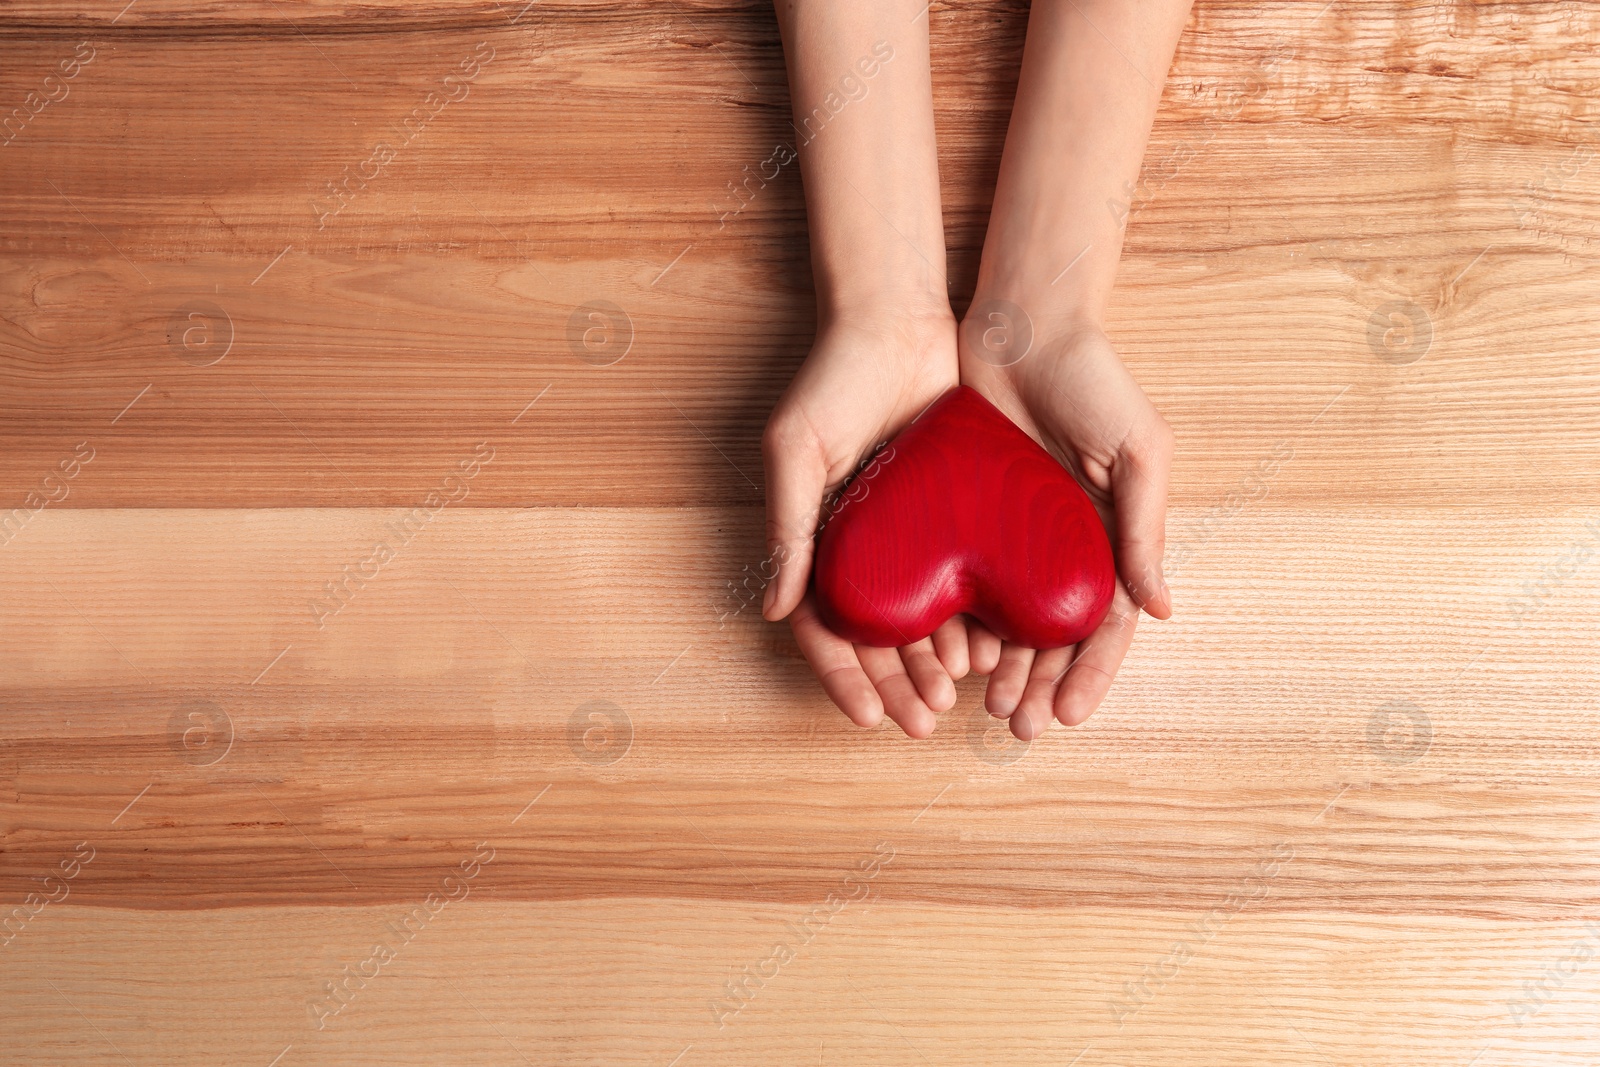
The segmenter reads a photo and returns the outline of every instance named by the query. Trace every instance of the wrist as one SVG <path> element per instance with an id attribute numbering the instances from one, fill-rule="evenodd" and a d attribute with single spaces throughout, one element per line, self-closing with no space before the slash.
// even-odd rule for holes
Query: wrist
<path id="1" fill-rule="evenodd" d="M 819 316 L 816 340 L 818 349 L 852 351 L 857 359 L 884 361 L 914 378 L 929 374 L 948 379 L 953 384 L 959 369 L 957 321 L 947 305 L 915 308 L 905 303 L 883 304 L 873 303 L 854 303 L 831 314 Z"/>
<path id="2" fill-rule="evenodd" d="M 954 331 L 957 321 L 945 292 L 924 286 L 900 284 L 876 284 L 826 289 L 819 284 L 817 292 L 817 310 L 819 329 L 841 326 L 877 327 L 893 325 L 905 325 L 930 332 L 940 330 Z"/>
<path id="3" fill-rule="evenodd" d="M 979 289 L 959 322 L 959 349 L 963 363 L 977 360 L 994 368 L 1008 368 L 1042 352 L 1072 348 L 1074 338 L 1104 334 L 1104 303 L 1081 293 L 1042 293 L 1025 285 L 1009 288 Z"/>
<path id="4" fill-rule="evenodd" d="M 1103 322 L 1118 268 L 1124 233 L 1111 217 L 1020 194 L 1015 191 L 1003 201 L 998 195 L 986 238 L 972 308 L 978 308 L 984 301 L 1007 302 L 1025 310 L 1039 330 L 1050 332 L 1068 331 L 1082 324 L 1097 325 Z"/>

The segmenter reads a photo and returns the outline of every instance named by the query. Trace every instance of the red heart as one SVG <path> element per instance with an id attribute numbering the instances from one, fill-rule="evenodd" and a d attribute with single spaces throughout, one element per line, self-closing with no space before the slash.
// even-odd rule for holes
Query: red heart
<path id="1" fill-rule="evenodd" d="M 856 643 L 883 647 L 904 646 L 927 636 L 956 613 L 970 613 L 1004 639 L 1040 650 L 1071 645 L 1092 633 L 1107 612 L 1113 595 L 1114 567 L 1106 532 L 1089 498 L 1067 470 L 975 390 L 961 385 L 930 406 L 857 476 L 820 535 L 814 575 L 818 609 L 824 622 L 836 633 Z"/>

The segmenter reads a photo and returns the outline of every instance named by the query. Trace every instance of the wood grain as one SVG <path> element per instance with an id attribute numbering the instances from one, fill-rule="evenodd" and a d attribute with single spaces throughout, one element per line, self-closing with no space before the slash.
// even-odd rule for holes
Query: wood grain
<path id="1" fill-rule="evenodd" d="M 1278 841 L 1302 851 L 1263 907 L 1555 919 L 1597 908 L 1600 757 L 1589 695 L 1600 678 L 1596 638 L 1569 623 L 1600 590 L 1595 571 L 1578 571 L 1538 609 L 1518 589 L 1513 561 L 1538 554 L 1540 535 L 1502 515 L 1404 509 L 1344 517 L 1267 510 L 1216 528 L 1177 577 L 1178 619 L 1145 626 L 1106 708 L 1085 727 L 1014 748 L 982 712 L 975 684 L 927 743 L 856 731 L 829 707 L 787 636 L 759 622 L 726 587 L 761 543 L 757 513 L 446 509 L 330 616 L 324 588 L 394 520 L 389 511 L 319 509 L 284 511 L 47 510 L 7 548 L 16 605 L 0 635 L 13 657 L 7 692 L 8 891 L 18 898 L 86 833 L 101 855 L 73 899 L 157 908 L 404 900 L 476 838 L 499 841 L 498 894 L 528 900 L 629 896 L 801 901 L 825 894 L 842 862 L 889 832 L 908 844 L 895 881 L 902 900 L 1047 908 L 1065 893 L 1084 902 L 1175 908 L 1216 896 Z M 219 717 L 233 741 L 222 755 L 181 745 L 191 707 Z M 586 739 L 592 702 L 607 701 L 621 717 Z"/>
<path id="2" fill-rule="evenodd" d="M 799 175 L 787 167 L 742 206 L 729 189 L 790 133 L 781 48 L 764 2 L 113 1 L 78 7 L 13 0 L 0 11 L 0 839 L 0 1059 L 9 1064 L 846 1064 L 1592 1064 L 1600 914 L 1600 641 L 1590 620 L 1600 589 L 1599 161 L 1600 9 L 1568 3 L 1200 4 L 1182 41 L 1131 210 L 1110 332 L 1179 437 L 1168 538 L 1177 617 L 1144 624 L 1107 705 L 1085 725 L 1017 748 L 982 715 L 976 681 L 926 742 L 855 730 L 828 706 L 785 630 L 758 621 L 762 422 L 810 343 L 812 302 Z M 952 299 L 970 294 L 1027 14 L 1023 3 L 931 7 Z M 483 42 L 494 59 L 321 228 L 314 200 L 394 131 Z M 483 843 L 494 858 L 334 1014 L 327 990 L 428 901 Z M 4 120 L 85 40 L 95 50 L 60 98 L 8 128 Z M 603 300 L 627 314 L 598 351 L 572 339 L 573 312 Z"/>
<path id="3" fill-rule="evenodd" d="M 1593 1035 L 1591 1002 L 1570 984 L 1519 1028 L 1507 1005 L 1547 959 L 1562 959 L 1581 927 L 1455 919 L 1380 920 L 1355 925 L 1336 913 L 1291 917 L 1239 912 L 1202 945 L 1191 930 L 1198 914 L 1069 907 L 1021 914 L 1002 909 L 914 907 L 893 902 L 890 863 L 880 895 L 841 911 L 732 1015 L 712 1014 L 729 981 L 764 960 L 806 907 L 594 900 L 582 907 L 468 901 L 448 908 L 319 1031 L 307 1009 L 347 965 L 363 960 L 402 908 L 257 908 L 165 916 L 80 907 L 41 918 L 23 959 L 55 977 L 14 997 L 16 1038 L 50 1057 L 118 1060 L 112 1044 L 134 1062 L 268 1062 L 288 1048 L 282 1062 L 421 1062 L 416 1035 L 438 1034 L 431 1051 L 463 1065 L 541 1062 L 542 1057 L 625 1064 L 773 1061 L 907 1065 L 988 1061 L 1141 1063 L 1154 1061 L 1302 1067 L 1369 1060 L 1410 1067 L 1447 1063 L 1579 1062 Z M 1196 945 L 1189 959 L 1117 1026 L 1116 999 L 1186 937 Z M 112 941 L 141 960 L 139 986 L 165 994 L 136 992 L 104 945 Z M 97 1006 L 97 1029 L 67 1035 L 49 1020 Z"/>
<path id="4" fill-rule="evenodd" d="M 798 173 L 787 167 L 742 210 L 728 189 L 790 134 L 780 52 L 763 5 L 691 7 L 672 2 L 636 7 L 543 7 L 537 20 L 488 4 L 422 6 L 381 34 L 393 12 L 333 5 L 129 9 L 62 104 L 51 106 L 9 146 L 0 187 L 0 252 L 6 253 L 0 439 L 11 456 L 0 489 L 20 496 L 61 451 L 96 430 L 125 445 L 122 474 L 78 486 L 82 506 L 398 505 L 428 488 L 464 435 L 487 432 L 555 383 L 511 479 L 482 488 L 490 505 L 759 503 L 759 427 L 809 340 L 810 298 Z M 1586 144 L 1584 99 L 1600 68 L 1567 46 L 1594 28 L 1567 5 L 1498 5 L 1452 47 L 1437 14 L 1310 19 L 1291 4 L 1240 28 L 1238 8 L 1203 8 L 1186 36 L 1141 182 L 1115 314 L 1115 339 L 1180 433 L 1177 499 L 1198 503 L 1292 428 L 1287 409 L 1354 382 L 1383 397 L 1318 450 L 1326 466 L 1398 501 L 1440 483 L 1480 503 L 1595 491 L 1593 419 L 1594 168 L 1569 161 Z M 1025 17 L 1020 7 L 936 12 L 939 121 L 956 301 L 970 290 Z M 371 151 L 480 40 L 496 50 L 466 99 L 446 109 L 322 231 L 309 203 Z M 22 8 L 0 92 L 20 99 L 72 43 L 71 24 Z M 634 342 L 620 363 L 596 368 L 573 356 L 566 325 L 575 307 L 603 298 L 628 312 Z M 1430 358 L 1400 369 L 1373 357 L 1368 320 L 1396 299 L 1421 307 L 1433 330 Z M 203 299 L 228 317 L 234 348 L 210 368 L 186 365 L 168 340 L 171 318 Z M 1474 437 L 1474 460 L 1426 470 L 1370 442 L 1402 432 L 1430 452 Z M 1523 397 L 1513 412 L 1483 401 L 1509 389 Z M 147 384 L 152 391 L 113 428 L 105 425 Z M 1385 57 L 1380 70 L 1343 65 L 1351 54 Z M 1209 432 L 1220 409 L 1238 413 L 1226 433 Z M 1198 340 L 1224 337 L 1225 361 Z"/>

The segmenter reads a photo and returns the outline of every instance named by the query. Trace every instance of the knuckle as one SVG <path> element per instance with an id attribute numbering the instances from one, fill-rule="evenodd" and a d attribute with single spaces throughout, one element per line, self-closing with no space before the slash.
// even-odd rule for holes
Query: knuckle
<path id="1" fill-rule="evenodd" d="M 1140 611 L 1135 607 L 1125 609 L 1121 608 L 1114 608 L 1108 614 L 1105 625 L 1110 629 L 1115 631 L 1120 635 L 1129 633 L 1135 629 L 1138 623 Z M 1150 574 L 1146 577 L 1153 583 L 1154 575 Z M 1094 664 L 1085 662 L 1084 666 L 1094 668 Z"/>
<path id="2" fill-rule="evenodd" d="M 807 553 L 824 514 L 821 505 L 799 510 L 785 506 L 769 507 L 765 523 L 766 540 L 769 549 L 775 551 L 781 547 L 790 556 Z"/>
<path id="3" fill-rule="evenodd" d="M 769 460 L 794 454 L 812 443 L 812 434 L 805 420 L 797 416 L 781 404 L 769 418 L 762 435 L 762 450 Z"/>
<path id="4" fill-rule="evenodd" d="M 1158 422 L 1142 427 L 1130 435 L 1122 448 L 1122 459 L 1134 470 L 1144 475 L 1161 475 L 1170 470 L 1175 450 L 1175 436 L 1164 420 L 1156 416 Z"/>
<path id="5" fill-rule="evenodd" d="M 1170 461 L 1175 451 L 1176 443 L 1175 433 L 1164 417 L 1156 412 L 1150 425 L 1141 437 L 1140 450 L 1148 460 L 1165 464 Z"/>
<path id="6" fill-rule="evenodd" d="M 1159 442 L 1169 455 L 1176 448 L 1176 435 L 1171 425 L 1166 418 L 1158 413 L 1156 417 L 1156 430 Z"/>

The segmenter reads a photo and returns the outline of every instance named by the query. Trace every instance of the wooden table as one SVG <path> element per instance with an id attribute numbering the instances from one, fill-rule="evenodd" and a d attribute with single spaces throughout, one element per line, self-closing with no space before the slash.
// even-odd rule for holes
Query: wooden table
<path id="1" fill-rule="evenodd" d="M 0 1059 L 9 1064 L 559 1064 L 1544 1065 L 1600 1062 L 1600 479 L 1599 6 L 1573 3 L 1200 3 L 1181 46 L 1138 189 L 1110 332 L 1179 435 L 1170 536 L 1177 618 L 1144 626 L 1108 704 L 1086 726 L 1013 748 L 982 715 L 976 680 L 927 742 L 853 729 L 826 702 L 786 632 L 747 607 L 762 554 L 759 428 L 808 347 L 813 314 L 798 168 L 770 162 L 792 138 L 777 28 L 765 3 L 178 0 L 8 1 L 0 11 L 0 505 L 0 908 Z M 953 296 L 969 297 L 1025 23 L 1024 4 L 938 4 L 931 8 Z"/>

